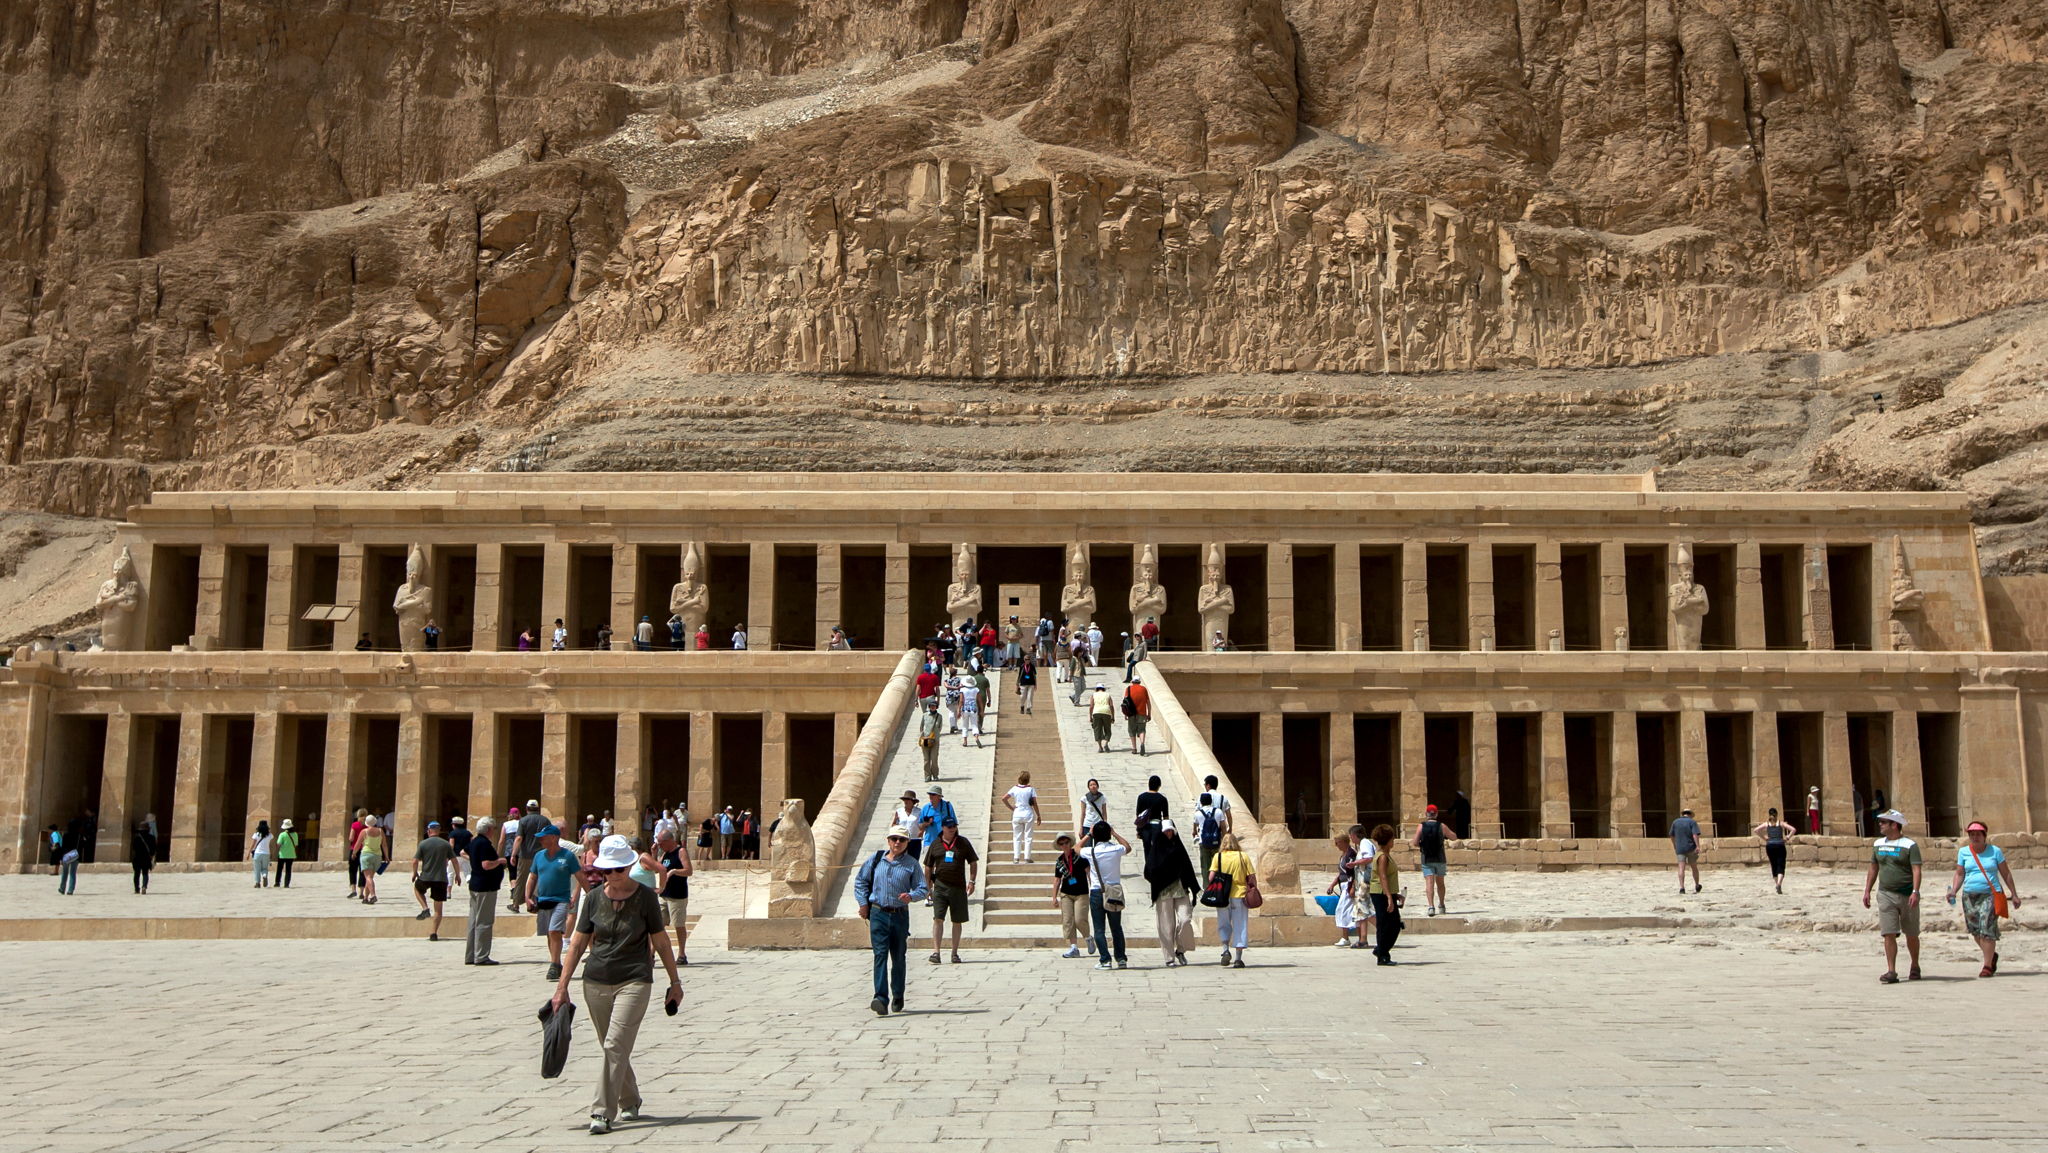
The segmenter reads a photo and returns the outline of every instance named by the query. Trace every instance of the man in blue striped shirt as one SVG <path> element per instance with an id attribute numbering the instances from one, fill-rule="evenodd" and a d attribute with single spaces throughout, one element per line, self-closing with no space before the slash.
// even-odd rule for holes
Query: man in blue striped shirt
<path id="1" fill-rule="evenodd" d="M 915 858 L 908 854 L 909 832 L 901 827 L 892 827 L 887 834 L 887 848 L 872 855 L 856 874 L 854 890 L 860 916 L 869 922 L 873 953 L 874 997 L 870 1007 L 879 1017 L 904 1008 L 910 904 L 923 900 L 927 892 L 923 872 Z"/>

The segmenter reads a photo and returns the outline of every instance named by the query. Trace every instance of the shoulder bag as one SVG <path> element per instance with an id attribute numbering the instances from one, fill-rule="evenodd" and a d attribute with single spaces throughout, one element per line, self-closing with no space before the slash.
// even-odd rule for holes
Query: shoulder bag
<path id="1" fill-rule="evenodd" d="M 1994 917 L 1998 919 L 2009 919 L 2011 915 L 2008 899 L 2002 888 L 1996 875 L 1986 870 L 1976 851 L 1971 847 L 1970 853 L 1980 872 L 1986 879 L 1991 891 Z"/>
<path id="2" fill-rule="evenodd" d="M 1263 904 L 1263 896 L 1258 886 L 1256 875 L 1249 873 L 1249 863 L 1247 860 L 1248 872 L 1246 894 L 1244 898 L 1244 907 L 1248 910 L 1259 909 Z"/>

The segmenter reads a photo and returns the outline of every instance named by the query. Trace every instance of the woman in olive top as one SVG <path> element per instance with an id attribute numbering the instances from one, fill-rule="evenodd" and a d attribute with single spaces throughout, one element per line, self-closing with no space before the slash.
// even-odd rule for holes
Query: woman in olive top
<path id="1" fill-rule="evenodd" d="M 1371 837 L 1378 849 L 1372 862 L 1368 891 L 1374 908 L 1376 927 L 1375 955 L 1379 966 L 1396 964 L 1390 953 L 1404 925 L 1399 910 L 1402 903 L 1398 869 L 1390 849 L 1395 835 L 1394 827 L 1384 823 L 1375 827 Z"/>
<path id="2" fill-rule="evenodd" d="M 286 818 L 282 822 L 274 843 L 276 864 L 275 887 L 290 887 L 293 867 L 301 840 L 300 834 L 294 827 L 293 820 Z"/>
<path id="3" fill-rule="evenodd" d="M 1255 882 L 1255 873 L 1249 856 L 1241 850 L 1233 834 L 1225 832 L 1204 883 L 1213 882 L 1220 874 L 1230 877 L 1230 900 L 1227 906 L 1218 909 L 1216 922 L 1220 941 L 1223 947 L 1222 962 L 1226 967 L 1244 968 L 1243 954 L 1248 942 L 1248 910 L 1245 905 L 1245 898 L 1251 884 Z"/>
<path id="4" fill-rule="evenodd" d="M 371 904 L 377 903 L 375 878 L 383 862 L 384 846 L 384 834 L 381 826 L 366 819 L 351 845 L 351 854 L 358 862 L 360 873 L 360 883 L 363 903 Z"/>
<path id="5" fill-rule="evenodd" d="M 630 874 L 639 857 L 625 837 L 616 835 L 603 838 L 592 864 L 604 881 L 585 896 L 552 1001 L 557 1009 L 569 1000 L 569 983 L 579 960 L 587 954 L 591 960 L 584 974 L 583 993 L 593 1026 L 600 1039 L 604 1055 L 599 1089 L 590 1107 L 590 1133 L 609 1133 L 615 1120 L 637 1121 L 642 1103 L 630 1056 L 651 997 L 653 979 L 650 946 L 670 976 L 664 1004 L 678 1005 L 683 994 L 672 948 L 663 926 L 656 891 L 637 882 Z"/>

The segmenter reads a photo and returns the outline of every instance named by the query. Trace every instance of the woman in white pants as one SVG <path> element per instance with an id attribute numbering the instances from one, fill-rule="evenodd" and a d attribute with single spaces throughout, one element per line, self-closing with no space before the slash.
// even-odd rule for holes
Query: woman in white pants
<path id="1" fill-rule="evenodd" d="M 1228 877 L 1230 882 L 1230 900 L 1227 906 L 1217 909 L 1217 928 L 1222 949 L 1222 964 L 1227 967 L 1244 968 L 1243 954 L 1248 944 L 1248 925 L 1249 911 L 1245 905 L 1245 896 L 1256 879 L 1250 857 L 1241 850 L 1234 835 L 1226 832 L 1222 838 L 1220 849 L 1211 864 L 1211 870 L 1204 883 L 1214 881 L 1219 875 Z"/>
<path id="2" fill-rule="evenodd" d="M 1036 790 L 1030 786 L 1031 774 L 1027 771 L 1019 773 L 1016 785 L 1006 792 L 1003 800 L 1012 813 L 1013 863 L 1031 863 L 1031 837 L 1040 815 Z"/>

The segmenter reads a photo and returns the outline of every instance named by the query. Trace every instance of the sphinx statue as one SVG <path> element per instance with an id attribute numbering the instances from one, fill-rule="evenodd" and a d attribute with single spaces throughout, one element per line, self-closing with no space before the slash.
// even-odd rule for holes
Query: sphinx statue
<path id="1" fill-rule="evenodd" d="M 784 799 L 771 837 L 769 878 L 770 882 L 769 917 L 808 917 L 814 915 L 817 896 L 815 865 L 815 833 L 805 815 L 805 802 L 800 798 Z"/>
<path id="2" fill-rule="evenodd" d="M 1072 632 L 1085 632 L 1090 625 L 1097 607 L 1096 591 L 1089 582 L 1089 558 L 1086 545 L 1074 544 L 1069 551 L 1067 582 L 1061 592 L 1060 610 Z"/>
<path id="3" fill-rule="evenodd" d="M 100 648 L 109 651 L 129 651 L 138 647 L 137 627 L 142 590 L 131 552 L 124 546 L 116 560 L 112 576 L 99 587 L 95 606 L 101 615 Z"/>
<path id="4" fill-rule="evenodd" d="M 947 588 L 945 595 L 945 606 L 949 622 L 955 624 L 963 621 L 978 619 L 982 605 L 981 587 L 976 580 L 974 556 L 971 547 L 963 543 L 957 546 L 954 554 L 953 581 Z"/>
<path id="5" fill-rule="evenodd" d="M 1694 580 L 1694 559 L 1690 545 L 1682 543 L 1678 546 L 1676 565 L 1677 579 L 1669 585 L 1668 598 L 1673 621 L 1672 649 L 1679 651 L 1698 651 L 1702 644 L 1703 619 L 1710 606 L 1708 592 Z"/>
<path id="6" fill-rule="evenodd" d="M 1234 591 L 1226 581 L 1225 568 L 1225 551 L 1223 545 L 1211 543 L 1205 559 L 1203 582 L 1198 591 L 1197 607 L 1202 623 L 1202 634 L 1205 646 L 1213 645 L 1219 636 L 1227 642 L 1229 635 L 1229 620 L 1235 609 Z"/>
<path id="7" fill-rule="evenodd" d="M 686 643 L 707 621 L 709 613 L 709 589 L 703 577 L 702 555 L 695 541 L 686 545 L 681 565 L 680 581 L 672 587 L 669 605 L 671 614 L 681 619 Z"/>
<path id="8" fill-rule="evenodd" d="M 425 583 L 426 560 L 420 546 L 415 543 L 410 547 L 405 567 L 406 578 L 394 597 L 392 608 L 397 617 L 401 652 L 417 652 L 425 650 L 423 630 L 434 609 L 432 588 Z"/>

